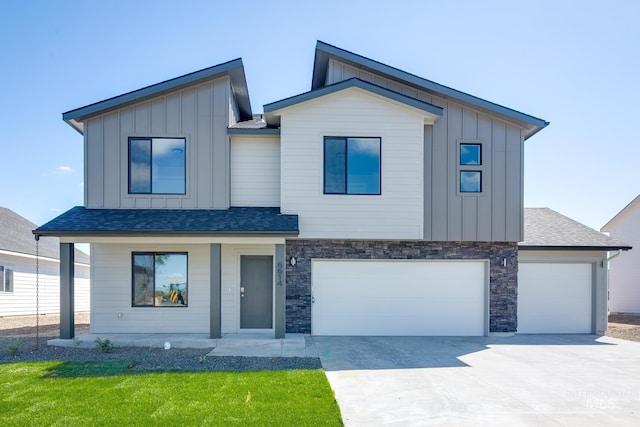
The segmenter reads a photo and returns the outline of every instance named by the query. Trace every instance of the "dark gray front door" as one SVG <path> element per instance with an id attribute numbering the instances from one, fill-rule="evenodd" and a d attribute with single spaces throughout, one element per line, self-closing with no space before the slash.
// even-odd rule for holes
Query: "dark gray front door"
<path id="1" fill-rule="evenodd" d="M 240 319 L 240 329 L 268 329 L 272 328 L 272 312 L 273 304 L 272 300 L 273 284 L 273 257 L 260 255 L 241 255 L 241 277 L 240 284 L 241 288 Z"/>

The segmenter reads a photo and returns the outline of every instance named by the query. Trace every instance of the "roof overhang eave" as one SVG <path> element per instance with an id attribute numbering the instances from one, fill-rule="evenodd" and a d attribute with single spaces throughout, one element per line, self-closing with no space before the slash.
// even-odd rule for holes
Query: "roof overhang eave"
<path id="1" fill-rule="evenodd" d="M 88 118 L 130 105 L 139 102 L 196 84 L 228 75 L 231 81 L 231 88 L 237 104 L 241 119 L 246 120 L 251 119 L 252 115 L 243 63 L 241 57 L 233 60 L 171 79 L 104 100 L 63 113 L 63 120 L 83 134 L 83 126 L 79 124 Z"/>
<path id="2" fill-rule="evenodd" d="M 519 250 L 532 251 L 609 251 L 618 250 L 627 251 L 632 249 L 632 246 L 618 246 L 614 245 L 608 246 L 566 246 L 544 245 L 519 245 L 518 248 Z"/>
<path id="3" fill-rule="evenodd" d="M 31 232 L 36 236 L 71 237 L 81 236 L 94 237 L 160 237 L 164 236 L 177 237 L 245 237 L 268 236 L 297 237 L 300 231 L 276 231 L 271 230 L 261 231 L 209 231 L 205 230 L 193 231 L 169 230 L 153 230 L 143 231 L 121 230 L 101 231 L 103 230 L 40 230 L 36 229 Z"/>
<path id="4" fill-rule="evenodd" d="M 458 101 L 499 115 L 522 124 L 531 129 L 524 137 L 527 139 L 546 127 L 550 123 L 539 118 L 448 87 L 365 57 L 322 42 L 317 41 L 313 70 L 312 85 L 312 90 L 325 85 L 330 57 L 352 65 L 358 68 L 363 68 L 418 89 L 437 94 L 442 97 Z"/>

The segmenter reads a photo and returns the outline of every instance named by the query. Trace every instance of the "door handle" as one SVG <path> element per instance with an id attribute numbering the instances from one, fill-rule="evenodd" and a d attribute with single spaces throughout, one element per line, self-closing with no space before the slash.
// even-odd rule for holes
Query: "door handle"
<path id="1" fill-rule="evenodd" d="M 245 288 L 244 287 L 240 287 L 241 297 L 244 297 Z"/>

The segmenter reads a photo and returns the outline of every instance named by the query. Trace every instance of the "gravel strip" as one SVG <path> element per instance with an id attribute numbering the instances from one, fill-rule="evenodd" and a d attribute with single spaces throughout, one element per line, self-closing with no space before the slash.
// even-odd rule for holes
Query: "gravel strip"
<path id="1" fill-rule="evenodd" d="M 160 348 L 130 347 L 115 347 L 112 353 L 102 353 L 96 349 L 51 346 L 47 346 L 47 338 L 40 338 L 38 351 L 36 349 L 36 340 L 33 336 L 22 338 L 0 338 L 0 362 L 41 361 L 54 360 L 84 362 L 91 361 L 131 360 L 135 362 L 134 371 L 251 371 L 274 370 L 309 369 L 322 369 L 319 358 L 287 357 L 272 357 L 205 356 L 213 349 L 182 349 L 174 348 L 167 350 Z M 11 346 L 18 347 L 17 353 L 13 357 L 10 351 Z"/>

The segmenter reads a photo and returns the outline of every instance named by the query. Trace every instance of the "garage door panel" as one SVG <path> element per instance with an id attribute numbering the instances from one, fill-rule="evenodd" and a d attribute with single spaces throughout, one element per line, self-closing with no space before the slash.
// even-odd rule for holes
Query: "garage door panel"
<path id="1" fill-rule="evenodd" d="M 592 265 L 588 263 L 521 263 L 519 267 L 518 282 L 518 333 L 592 333 Z"/>
<path id="2" fill-rule="evenodd" d="M 312 264 L 312 291 L 314 299 L 312 306 L 312 334 L 319 335 L 483 335 L 485 327 L 485 262 L 367 261 L 336 261 L 314 260 Z"/>

